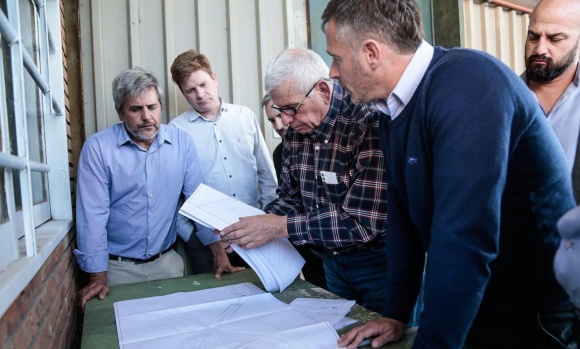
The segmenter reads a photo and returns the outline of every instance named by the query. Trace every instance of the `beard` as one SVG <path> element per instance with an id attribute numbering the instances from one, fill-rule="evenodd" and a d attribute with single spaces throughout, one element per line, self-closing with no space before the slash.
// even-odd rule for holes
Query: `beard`
<path id="1" fill-rule="evenodd" d="M 562 75 L 573 63 L 576 63 L 576 52 L 578 48 L 578 44 L 574 49 L 573 49 L 558 62 L 555 62 L 552 58 L 546 57 L 543 55 L 531 55 L 526 60 L 526 76 L 527 80 L 539 83 L 547 83 Z M 545 65 L 539 65 L 535 61 L 547 62 Z"/>
<path id="2" fill-rule="evenodd" d="M 136 129 L 130 129 L 127 124 L 125 124 L 125 128 L 129 134 L 135 138 L 136 139 L 142 141 L 148 141 L 153 139 L 157 136 L 159 129 L 159 125 L 154 125 L 156 124 L 150 125 L 155 128 L 155 131 L 151 134 L 146 134 L 142 133 L 139 131 L 139 127 Z"/>
<path id="3" fill-rule="evenodd" d="M 341 80 L 339 83 L 351 94 L 351 101 L 356 104 L 363 102 L 368 103 L 380 97 L 374 96 L 376 93 L 375 88 L 379 83 L 372 75 L 365 72 L 357 58 L 353 56 L 353 72 L 357 72 L 357 74 L 349 84 L 343 84 Z"/>
<path id="4" fill-rule="evenodd" d="M 139 131 L 129 130 L 129 133 L 135 137 L 137 139 L 142 141 L 146 141 L 154 139 L 157 135 L 158 134 L 158 130 L 153 133 L 148 135 L 137 132 Z"/>

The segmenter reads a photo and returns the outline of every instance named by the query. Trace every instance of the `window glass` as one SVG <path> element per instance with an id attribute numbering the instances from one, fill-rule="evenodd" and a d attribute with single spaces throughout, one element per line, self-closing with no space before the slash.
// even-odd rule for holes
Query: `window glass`
<path id="1" fill-rule="evenodd" d="M 42 101 L 43 95 L 30 75 L 26 71 L 24 80 L 25 86 L 26 116 L 28 129 L 29 155 L 30 160 L 42 163 L 45 163 L 43 140 L 42 123 Z M 32 172 L 31 175 L 33 195 L 33 203 L 36 204 L 46 201 L 46 192 L 45 188 L 46 174 L 38 172 Z"/>
<path id="2" fill-rule="evenodd" d="M 33 79 L 26 70 L 24 78 L 24 88 L 26 108 L 26 120 L 28 131 L 28 140 L 29 144 L 28 148 L 30 160 L 42 163 L 45 163 L 43 130 L 42 126 L 43 122 L 43 118 L 42 105 L 44 96 Z M 38 68 L 39 57 L 38 18 L 34 4 L 29 0 L 19 0 L 20 10 L 19 8 L 22 40 L 24 46 Z M 33 204 L 38 204 L 47 201 L 46 179 L 47 175 L 39 172 L 31 172 Z M 17 189 L 15 193 L 15 200 L 17 210 L 21 209 L 21 197 Z M 18 176 L 14 176 L 14 183 L 16 188 L 19 188 L 19 181 Z M 13 138 L 15 142 L 18 139 Z"/>
<path id="3" fill-rule="evenodd" d="M 38 48 L 37 31 L 37 24 L 35 12 L 35 7 L 31 0 L 19 0 L 20 29 L 21 30 L 22 42 L 24 46 L 30 55 L 33 59 L 36 64 L 37 61 Z"/>

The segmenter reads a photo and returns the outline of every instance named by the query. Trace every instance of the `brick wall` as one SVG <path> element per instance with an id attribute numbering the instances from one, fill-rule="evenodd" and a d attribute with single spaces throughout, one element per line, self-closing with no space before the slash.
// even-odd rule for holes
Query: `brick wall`
<path id="1" fill-rule="evenodd" d="M 73 257 L 72 251 L 75 246 L 75 234 L 74 230 L 67 234 L 29 284 L 2 317 L 0 321 L 0 348 L 40 348 L 44 349 L 57 348 L 76 348 L 80 342 L 80 325 L 82 320 L 79 308 L 76 304 L 77 300 L 78 278 L 79 271 Z"/>

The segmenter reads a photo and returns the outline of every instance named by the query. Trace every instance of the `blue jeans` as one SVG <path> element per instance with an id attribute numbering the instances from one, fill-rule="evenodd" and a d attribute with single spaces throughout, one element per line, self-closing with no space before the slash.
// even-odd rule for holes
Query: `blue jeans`
<path id="1" fill-rule="evenodd" d="M 384 241 L 363 248 L 336 254 L 331 250 L 325 248 L 323 262 L 328 290 L 341 297 L 350 300 L 355 300 L 357 304 L 383 315 L 386 296 L 385 290 L 387 282 L 387 247 Z"/>

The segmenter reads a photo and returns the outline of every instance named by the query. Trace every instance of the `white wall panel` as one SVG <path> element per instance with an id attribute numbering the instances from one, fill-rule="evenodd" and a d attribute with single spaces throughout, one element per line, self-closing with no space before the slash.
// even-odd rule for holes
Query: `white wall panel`
<path id="1" fill-rule="evenodd" d="M 251 108 L 259 117 L 270 150 L 279 142 L 259 106 L 263 93 L 263 80 L 267 64 L 283 49 L 289 47 L 307 47 L 306 5 L 304 0 L 80 0 L 81 10 L 81 31 L 85 104 L 85 119 L 87 136 L 118 122 L 111 95 L 111 85 L 113 78 L 121 71 L 138 65 L 152 72 L 161 80 L 166 93 L 163 123 L 189 108 L 179 90 L 171 80 L 170 66 L 176 56 L 187 49 L 194 49 L 207 55 L 218 78 L 220 96 L 227 102 L 245 105 Z"/>
<path id="2" fill-rule="evenodd" d="M 241 100 L 246 101 L 245 105 L 251 108 L 256 114 L 260 113 L 262 91 L 260 78 L 260 63 L 259 46 L 258 41 L 260 38 L 257 32 L 259 25 L 257 19 L 258 9 L 254 5 L 258 3 L 253 0 L 228 0 L 228 26 L 232 29 L 228 39 L 230 53 L 229 57 L 230 74 L 229 79 L 231 82 L 230 88 L 231 100 Z M 252 79 L 244 79 L 249 76 L 256 77 Z"/>

